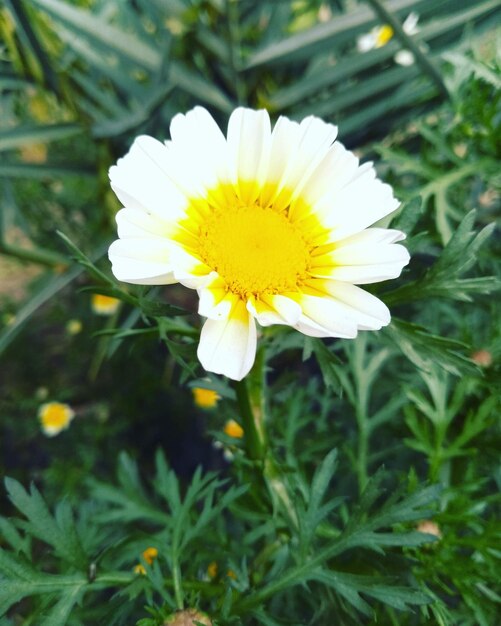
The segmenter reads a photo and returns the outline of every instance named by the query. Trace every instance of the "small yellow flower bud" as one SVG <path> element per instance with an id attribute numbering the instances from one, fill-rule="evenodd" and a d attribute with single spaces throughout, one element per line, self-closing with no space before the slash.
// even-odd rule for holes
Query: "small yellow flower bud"
<path id="1" fill-rule="evenodd" d="M 197 387 L 193 387 L 192 392 L 194 397 L 194 401 L 197 406 L 204 409 L 213 408 L 217 405 L 217 403 L 220 398 L 219 394 L 216 391 L 208 389 Z"/>
<path id="2" fill-rule="evenodd" d="M 93 294 L 92 296 L 91 305 L 93 312 L 98 315 L 106 316 L 110 316 L 114 314 L 118 309 L 120 305 L 120 300 L 113 297 L 100 294 Z"/>
<path id="3" fill-rule="evenodd" d="M 142 555 L 145 561 L 150 565 L 151 565 L 158 555 L 158 551 L 157 548 L 153 547 L 149 547 L 143 551 Z"/>
<path id="4" fill-rule="evenodd" d="M 225 423 L 224 429 L 224 433 L 230 437 L 235 438 L 242 438 L 244 434 L 243 428 L 234 420 L 230 420 Z"/>

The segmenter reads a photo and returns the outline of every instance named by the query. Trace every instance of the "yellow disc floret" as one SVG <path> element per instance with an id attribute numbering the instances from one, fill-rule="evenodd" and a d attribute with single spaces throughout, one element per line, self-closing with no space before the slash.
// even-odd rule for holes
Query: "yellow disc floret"
<path id="1" fill-rule="evenodd" d="M 309 264 L 309 249 L 300 232 L 289 220 L 286 214 L 278 212 L 271 208 L 256 206 L 231 206 L 221 210 L 215 210 L 200 224 L 199 235 L 199 254 L 201 259 L 224 279 L 228 289 L 245 299 L 253 295 L 284 293 L 296 289 L 299 282 L 306 277 Z"/>

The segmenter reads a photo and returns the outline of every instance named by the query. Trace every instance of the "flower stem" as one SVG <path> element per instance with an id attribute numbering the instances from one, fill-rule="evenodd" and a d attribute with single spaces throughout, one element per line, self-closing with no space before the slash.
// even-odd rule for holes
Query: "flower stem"
<path id="1" fill-rule="evenodd" d="M 172 554 L 172 567 L 173 583 L 176 606 L 178 610 L 182 610 L 184 607 L 184 602 L 183 591 L 181 581 L 181 574 L 179 564 L 179 560 L 176 552 Z"/>
<path id="2" fill-rule="evenodd" d="M 266 448 L 265 435 L 263 421 L 263 416 L 253 403 L 251 403 L 251 398 L 249 392 L 249 385 L 245 379 L 236 383 L 234 385 L 243 425 L 246 450 L 250 459 L 260 461 L 264 459 Z"/>

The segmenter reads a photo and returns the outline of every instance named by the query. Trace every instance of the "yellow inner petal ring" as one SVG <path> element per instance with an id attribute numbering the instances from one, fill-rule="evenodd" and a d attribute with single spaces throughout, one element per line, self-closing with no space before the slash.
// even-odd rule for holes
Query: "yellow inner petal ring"
<path id="1" fill-rule="evenodd" d="M 284 293 L 296 289 L 298 284 L 306 278 L 309 266 L 310 251 L 300 231 L 289 220 L 286 214 L 280 213 L 269 207 L 264 208 L 258 205 L 248 206 L 232 206 L 214 210 L 199 224 L 198 253 L 201 259 L 224 279 L 228 289 L 245 299 L 253 295 Z"/>

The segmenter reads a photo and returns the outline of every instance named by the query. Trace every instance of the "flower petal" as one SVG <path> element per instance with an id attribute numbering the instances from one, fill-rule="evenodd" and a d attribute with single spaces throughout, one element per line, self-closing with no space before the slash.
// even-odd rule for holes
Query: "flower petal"
<path id="1" fill-rule="evenodd" d="M 398 231 L 386 231 L 382 229 L 371 229 L 339 242 L 334 249 L 312 257 L 311 275 L 320 278 L 327 278 L 360 284 L 371 283 L 398 277 L 405 265 L 409 262 L 410 256 L 406 248 L 400 245 L 391 243 L 373 243 L 385 239 L 389 241 L 405 237 Z"/>
<path id="2" fill-rule="evenodd" d="M 228 294 L 231 304 L 231 311 L 228 317 L 222 320 L 216 320 L 208 319 L 203 326 L 197 354 L 202 366 L 208 371 L 224 375 L 234 380 L 242 380 L 250 370 L 255 359 L 257 339 L 255 323 L 253 317 L 247 312 L 244 301 L 232 294 Z"/>
<path id="3" fill-rule="evenodd" d="M 183 246 L 173 245 L 171 249 L 171 261 L 175 277 L 180 283 L 189 288 L 196 289 L 204 287 L 212 281 L 217 274 L 199 258 L 190 254 Z"/>
<path id="4" fill-rule="evenodd" d="M 354 285 L 342 281 L 315 279 L 317 280 L 308 281 L 308 286 L 319 292 L 325 296 L 333 298 L 346 312 L 361 330 L 378 330 L 387 325 L 391 319 L 390 313 L 387 306 L 378 298 L 366 291 Z"/>
<path id="5" fill-rule="evenodd" d="M 228 292 L 225 281 L 218 275 L 214 273 L 213 280 L 202 288 L 198 289 L 199 299 L 200 297 L 198 312 L 200 315 L 210 319 L 219 320 L 227 318 L 231 311 L 232 302 L 228 297 Z"/>
<path id="6" fill-rule="evenodd" d="M 221 130 L 210 114 L 205 108 L 198 106 L 184 114 L 177 114 L 172 120 L 170 126 L 170 132 L 172 140 L 171 149 L 174 156 L 173 171 L 185 182 L 187 174 L 190 180 L 183 183 L 183 187 L 192 190 L 196 188 L 199 194 L 217 185 L 220 180 L 226 180 L 228 176 L 227 165 L 228 157 L 226 140 Z"/>
<path id="7" fill-rule="evenodd" d="M 228 151 L 230 167 L 230 180 L 237 187 L 240 200 L 251 205 L 258 197 L 260 190 L 266 179 L 270 155 L 271 135 L 271 129 L 269 116 L 266 110 L 256 111 L 239 107 L 232 114 L 229 120 L 227 137 Z"/>
<path id="8" fill-rule="evenodd" d="M 273 184 L 271 188 L 274 192 L 270 195 L 269 202 L 273 201 L 275 210 L 282 210 L 289 205 L 293 197 L 297 197 L 313 172 L 322 160 L 337 136 L 337 127 L 327 123 L 313 116 L 309 116 L 299 124 L 290 121 L 285 118 L 279 118 L 273 132 L 269 173 L 269 179 Z"/>
<path id="9" fill-rule="evenodd" d="M 303 313 L 294 328 L 309 336 L 318 337 L 329 337 L 352 338 L 356 337 L 357 333 L 357 324 L 350 313 L 345 306 L 333 299 L 325 296 L 325 294 L 312 295 L 308 294 L 298 294 L 295 299 L 301 307 Z"/>
<path id="10" fill-rule="evenodd" d="M 177 281 L 173 274 L 173 270 L 170 260 L 170 244 L 168 240 L 149 238 L 142 238 L 138 239 L 120 239 L 113 242 L 109 249 L 109 257 L 112 264 L 112 271 L 116 278 L 121 281 L 138 284 L 151 284 L 155 285 L 176 283 Z"/>
<path id="11" fill-rule="evenodd" d="M 118 160 L 117 165 L 110 168 L 109 175 L 112 187 L 118 197 L 126 207 L 138 209 L 153 213 L 169 221 L 178 219 L 182 215 L 187 203 L 186 197 L 178 188 L 170 177 L 168 148 L 160 142 L 151 137 L 145 136 L 137 137 L 126 156 Z"/>
<path id="12" fill-rule="evenodd" d="M 327 193 L 316 205 L 317 214 L 323 226 L 330 230 L 328 238 L 333 242 L 340 241 L 365 229 L 398 208 L 399 203 L 393 196 L 392 188 L 375 177 L 375 170 L 371 167 L 367 168 L 363 167 L 362 174 L 357 176 L 334 195 Z"/>
<path id="13" fill-rule="evenodd" d="M 251 298 L 247 303 L 247 308 L 252 315 L 256 318 L 260 325 L 265 327 L 276 324 L 294 325 L 299 321 L 301 314 L 301 307 L 295 302 L 289 298 L 278 294 L 263 294 L 259 299 Z"/>
<path id="14" fill-rule="evenodd" d="M 131 238 L 145 238 L 149 237 L 167 239 L 172 232 L 172 226 L 155 215 L 149 214 L 141 210 L 125 208 L 118 211 L 115 217 L 118 229 L 118 235 L 120 239 Z"/>

